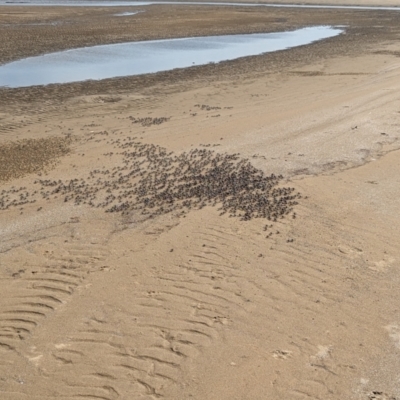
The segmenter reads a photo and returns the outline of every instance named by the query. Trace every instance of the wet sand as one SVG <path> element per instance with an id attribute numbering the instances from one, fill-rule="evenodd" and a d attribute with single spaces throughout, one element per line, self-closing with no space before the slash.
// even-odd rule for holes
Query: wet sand
<path id="1" fill-rule="evenodd" d="M 399 231 L 400 45 L 400 13 L 377 11 L 261 9 L 163 5 L 139 7 L 144 13 L 118 18 L 110 8 L 0 7 L 0 62 L 85 45 L 195 35 L 277 31 L 312 25 L 347 25 L 346 35 L 294 49 L 207 66 L 150 75 L 41 87 L 0 90 L 0 399 L 225 399 L 399 399 L 400 336 L 399 299 Z M 118 12 L 132 11 L 132 7 L 121 7 Z"/>

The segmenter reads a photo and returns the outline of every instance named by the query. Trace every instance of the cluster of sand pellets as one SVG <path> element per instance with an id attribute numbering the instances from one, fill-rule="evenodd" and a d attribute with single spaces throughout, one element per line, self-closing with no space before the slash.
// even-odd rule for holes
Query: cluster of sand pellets
<path id="1" fill-rule="evenodd" d="M 205 104 L 199 105 L 201 104 L 197 104 L 193 107 L 201 108 L 199 109 L 208 111 L 215 110 L 220 110 L 221 108 L 222 107 L 214 106 L 210 106 Z M 225 108 L 227 108 L 226 106 Z"/>
<path id="2" fill-rule="evenodd" d="M 179 154 L 169 152 L 160 146 L 138 142 L 136 138 L 112 139 L 111 144 L 116 152 L 104 153 L 104 157 L 118 157 L 120 161 L 111 168 L 104 167 L 92 170 L 86 178 L 76 178 L 65 181 L 59 180 L 38 179 L 34 182 L 37 190 L 29 192 L 26 188 L 14 189 L 13 195 L 7 191 L 0 193 L 0 209 L 6 209 L 13 206 L 18 206 L 25 202 L 34 202 L 36 198 L 51 199 L 56 198 L 79 205 L 101 208 L 108 212 L 118 212 L 124 214 L 135 212 L 140 213 L 144 219 L 172 212 L 182 215 L 192 209 L 200 209 L 206 206 L 218 206 L 221 215 L 226 213 L 245 221 L 255 218 L 263 218 L 273 222 L 290 214 L 294 217 L 293 208 L 301 196 L 291 187 L 281 187 L 282 176 L 271 175 L 267 176 L 260 170 L 253 167 L 247 159 L 242 159 L 236 154 L 223 154 L 204 149 L 196 149 Z"/>
<path id="3" fill-rule="evenodd" d="M 145 127 L 148 127 L 154 125 L 159 125 L 163 123 L 168 121 L 171 118 L 165 117 L 159 117 L 153 118 L 149 117 L 141 118 L 137 118 L 130 116 L 129 118 L 132 122 L 133 123 L 138 123 Z"/>

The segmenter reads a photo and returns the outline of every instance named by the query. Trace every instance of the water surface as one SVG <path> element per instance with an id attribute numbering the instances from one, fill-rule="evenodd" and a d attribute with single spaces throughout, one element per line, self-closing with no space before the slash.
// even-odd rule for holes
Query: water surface
<path id="1" fill-rule="evenodd" d="M 299 29 L 294 31 L 275 33 L 215 36 L 146 41 L 88 47 L 47 54 L 42 56 L 27 58 L 0 66 L 0 86 L 19 87 L 57 83 L 64 83 L 144 74 L 213 63 L 285 49 L 308 44 L 315 41 L 339 35 L 344 29 L 324 26 L 318 26 Z"/>
<path id="2" fill-rule="evenodd" d="M 141 12 L 139 11 L 135 12 L 123 12 L 114 14 L 114 16 L 120 17 L 127 16 L 132 16 L 137 14 Z"/>

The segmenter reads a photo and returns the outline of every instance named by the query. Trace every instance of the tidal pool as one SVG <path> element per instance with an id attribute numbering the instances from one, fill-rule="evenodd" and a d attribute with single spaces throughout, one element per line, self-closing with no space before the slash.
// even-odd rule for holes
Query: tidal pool
<path id="1" fill-rule="evenodd" d="M 68 50 L 20 60 L 0 66 L 0 86 L 5 86 L 13 88 L 56 83 L 64 83 L 144 74 L 213 63 L 271 52 L 308 44 L 320 40 L 336 36 L 343 32 L 342 27 L 316 26 L 303 28 L 293 31 L 274 33 L 196 37 L 136 42 L 88 47 Z"/>

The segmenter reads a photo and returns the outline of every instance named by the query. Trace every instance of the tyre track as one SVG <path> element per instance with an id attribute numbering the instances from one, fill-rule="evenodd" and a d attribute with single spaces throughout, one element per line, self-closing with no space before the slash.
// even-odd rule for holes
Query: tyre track
<path id="1" fill-rule="evenodd" d="M 0 300 L 0 344 L 4 347 L 17 350 L 20 342 L 29 338 L 34 332 L 37 327 L 44 327 L 46 318 L 60 307 L 68 303 L 69 299 L 83 283 L 89 273 L 96 269 L 94 264 L 107 254 L 101 246 L 68 244 L 63 246 L 62 250 L 52 254 L 41 266 L 26 266 L 10 278 L 9 293 Z"/>
<path id="2" fill-rule="evenodd" d="M 119 290 L 110 296 L 104 293 L 102 310 L 85 318 L 76 329 L 70 329 L 62 342 L 51 352 L 52 380 L 59 383 L 62 394 L 72 394 L 77 398 L 101 398 L 114 399 L 117 393 L 123 393 L 133 398 L 145 396 L 154 399 L 163 397 L 167 387 L 180 387 L 184 381 L 185 370 L 202 355 L 203 350 L 220 342 L 224 327 L 228 326 L 230 312 L 239 309 L 246 313 L 246 299 L 239 293 L 236 284 L 227 282 L 223 285 L 215 285 L 215 273 L 200 261 L 206 257 L 214 261 L 223 277 L 225 269 L 232 269 L 226 257 L 220 257 L 218 251 L 210 254 L 209 248 L 199 246 L 198 252 L 187 251 L 175 257 L 173 252 L 166 265 L 164 256 L 155 250 L 171 235 L 172 230 L 163 233 L 149 244 L 145 251 L 136 255 L 134 263 L 146 268 L 148 276 L 145 285 L 138 291 Z M 127 270 L 120 266 L 109 286 L 120 287 L 126 284 Z M 129 260 L 126 268 L 131 269 L 133 260 Z M 108 392 L 100 388 L 109 387 Z M 226 265 L 220 264 L 224 259 Z"/>

